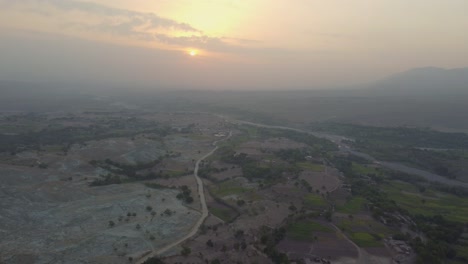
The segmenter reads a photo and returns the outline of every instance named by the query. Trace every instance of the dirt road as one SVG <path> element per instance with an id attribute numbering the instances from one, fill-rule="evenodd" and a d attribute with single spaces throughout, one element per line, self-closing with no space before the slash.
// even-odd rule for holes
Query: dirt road
<path id="1" fill-rule="evenodd" d="M 215 153 L 218 148 L 217 143 L 228 139 L 233 135 L 230 131 L 228 136 L 220 140 L 213 142 L 214 148 L 209 152 L 201 158 L 197 160 L 194 170 L 194 176 L 196 180 L 198 188 L 198 194 L 200 198 L 202 215 L 201 216 L 194 226 L 193 226 L 188 234 L 178 240 L 171 243 L 162 248 L 153 251 L 135 263 L 141 264 L 150 258 L 158 256 L 189 239 L 195 235 L 200 227 L 203 223 L 209 213 L 206 202 L 206 198 L 205 198 L 203 181 L 201 179 L 198 175 L 199 166 L 202 161 L 210 156 Z"/>

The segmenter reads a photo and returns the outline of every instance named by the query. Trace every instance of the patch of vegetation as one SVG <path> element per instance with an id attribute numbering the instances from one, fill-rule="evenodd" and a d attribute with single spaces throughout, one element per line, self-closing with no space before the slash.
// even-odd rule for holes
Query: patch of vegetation
<path id="1" fill-rule="evenodd" d="M 153 257 L 151 258 L 150 258 L 144 262 L 142 263 L 145 264 L 165 264 L 165 262 L 161 259 L 158 257 Z"/>
<path id="2" fill-rule="evenodd" d="M 295 164 L 301 168 L 301 169 L 308 170 L 316 172 L 321 172 L 325 170 L 325 167 L 323 165 L 315 163 L 307 162 L 300 162 Z"/>
<path id="3" fill-rule="evenodd" d="M 268 167 L 263 166 L 254 162 L 251 163 L 243 164 L 242 168 L 243 176 L 251 181 L 257 181 L 262 180 L 266 184 L 273 184 L 277 182 L 282 179 L 284 174 L 288 174 L 298 178 L 301 169 L 293 165 L 289 165 L 275 164 Z"/>
<path id="4" fill-rule="evenodd" d="M 345 174 L 347 183 L 351 185 L 353 195 L 364 198 L 368 204 L 374 218 L 380 220 L 384 218 L 388 225 L 398 226 L 400 221 L 395 215 L 399 214 L 413 220 L 414 224 L 410 226 L 413 230 L 422 232 L 427 238 L 424 243 L 418 236 L 409 239 L 412 247 L 418 254 L 418 263 L 445 263 L 446 259 L 456 263 L 462 263 L 468 260 L 463 257 L 463 250 L 458 256 L 458 249 L 467 243 L 460 239 L 464 231 L 464 225 L 467 221 L 468 212 L 465 210 L 467 198 L 462 193 L 458 196 L 441 192 L 425 182 L 420 182 L 415 178 L 411 178 L 411 183 L 395 181 L 395 173 L 386 171 L 383 176 L 376 178 L 361 175 L 353 170 L 353 161 L 344 157 L 335 157 L 332 162 Z M 355 225 L 364 225 L 355 219 L 344 221 L 339 225 L 341 229 L 349 233 L 351 238 L 361 245 L 372 246 L 384 232 L 365 232 L 369 235 L 352 233 L 363 233 L 360 228 L 355 228 Z M 370 239 L 369 234 L 373 236 L 374 240 Z M 400 177 L 404 180 L 407 177 Z"/>
<path id="5" fill-rule="evenodd" d="M 215 206 L 210 206 L 209 209 L 210 213 L 211 213 L 225 222 L 232 222 L 238 215 L 238 213 L 230 208 L 217 205 Z"/>
<path id="6" fill-rule="evenodd" d="M 362 141 L 372 145 L 390 146 L 394 145 L 412 147 L 436 148 L 443 149 L 468 149 L 468 135 L 464 133 L 455 133 L 441 132 L 425 128 L 393 127 L 375 127 L 350 124 L 330 123 L 313 124 L 314 130 L 330 132 L 341 135 L 350 136 L 358 141 Z"/>
<path id="7" fill-rule="evenodd" d="M 214 215 L 218 217 L 224 221 L 229 223 L 235 220 L 240 214 L 238 210 L 235 206 L 228 203 L 220 197 L 213 193 L 211 188 L 208 188 L 208 191 L 211 196 L 217 203 L 212 205 L 213 206 L 209 206 L 209 211 Z"/>
<path id="8" fill-rule="evenodd" d="M 167 176 L 171 178 L 180 177 L 188 174 L 187 173 L 186 171 L 176 170 L 165 170 L 164 172 L 164 176 L 167 177 Z"/>
<path id="9" fill-rule="evenodd" d="M 351 233 L 350 235 L 350 239 L 360 247 L 379 247 L 383 246 L 382 239 L 383 238 L 376 234 L 372 234 L 361 232 L 357 232 L 355 233 Z"/>
<path id="10" fill-rule="evenodd" d="M 93 180 L 89 185 L 94 187 L 97 186 L 102 186 L 114 184 L 120 184 L 122 183 L 122 179 L 118 176 L 116 175 L 108 174 L 104 176 L 101 176 L 101 178 L 100 178 Z"/>
<path id="11" fill-rule="evenodd" d="M 282 149 L 274 153 L 275 155 L 283 160 L 293 163 L 303 162 L 306 161 L 306 157 L 312 154 L 311 153 L 311 152 L 304 148 L 302 149 Z"/>
<path id="12" fill-rule="evenodd" d="M 102 179 L 95 180 L 90 186 L 99 186 L 113 184 L 118 184 L 122 183 L 138 181 L 151 180 L 161 178 L 166 178 L 170 176 L 166 175 L 162 175 L 162 173 L 149 172 L 145 173 L 139 173 L 142 171 L 152 168 L 158 164 L 163 160 L 163 156 L 158 159 L 147 163 L 141 163 L 133 165 L 116 162 L 109 159 L 103 161 L 91 160 L 90 164 L 97 167 L 100 167 L 112 173 L 107 175 Z M 124 180 L 117 175 L 125 177 L 125 180 Z"/>
<path id="13" fill-rule="evenodd" d="M 466 263 L 467 259 L 461 255 L 457 257 L 457 250 L 459 246 L 461 246 L 459 239 L 463 233 L 464 229 L 464 225 L 462 224 L 446 220 L 443 216 L 439 215 L 429 217 L 417 215 L 414 219 L 419 230 L 421 230 L 428 237 L 427 242 L 423 242 L 418 238 L 416 238 L 411 241 L 411 245 L 418 254 L 420 263 L 444 263 L 446 259 L 462 261 Z"/>
<path id="14" fill-rule="evenodd" d="M 276 246 L 279 242 L 285 238 L 286 232 L 286 228 L 281 228 L 273 229 L 263 226 L 260 231 L 261 233 L 261 237 L 260 241 L 265 247 L 263 251 L 272 261 L 273 263 L 277 264 L 290 263 L 287 255 L 276 250 Z"/>
<path id="15" fill-rule="evenodd" d="M 468 135 L 463 133 L 453 133 L 441 132 L 428 129 L 410 128 L 405 127 L 391 128 L 372 127 L 343 124 L 322 124 L 315 127 L 318 129 L 352 137 L 356 140 L 348 143 L 353 145 L 355 149 L 361 151 L 381 160 L 395 161 L 408 164 L 415 167 L 427 170 L 442 176 L 452 179 L 465 176 L 463 172 L 468 168 L 468 164 L 466 160 L 466 153 L 468 153 Z"/>
<path id="16" fill-rule="evenodd" d="M 348 217 L 340 219 L 338 226 L 342 231 L 349 235 L 352 240 L 357 243 L 353 238 L 353 235 L 356 240 L 361 239 L 364 244 L 366 240 L 365 237 L 360 236 L 359 233 L 365 233 L 371 235 L 374 239 L 367 238 L 367 242 L 371 243 L 372 241 L 376 243 L 381 243 L 382 238 L 386 237 L 394 233 L 393 229 L 392 229 L 373 219 L 355 217 L 352 215 L 348 215 Z M 375 245 L 366 245 L 372 247 Z"/>
<path id="17" fill-rule="evenodd" d="M 40 150 L 41 146 L 56 145 L 62 145 L 66 151 L 72 144 L 81 143 L 92 140 L 100 140 L 113 137 L 131 137 L 139 134 L 148 133 L 154 133 L 163 136 L 167 135 L 170 131 L 170 128 L 161 126 L 155 122 L 137 118 L 117 118 L 113 119 L 109 118 L 98 125 L 59 127 L 61 128 L 48 127 L 38 131 L 30 131 L 12 135 L 0 134 L 0 152 L 16 152 L 27 149 Z"/>
<path id="18" fill-rule="evenodd" d="M 340 206 L 339 205 L 336 209 L 337 212 L 349 214 L 354 214 L 359 212 L 364 209 L 364 206 L 367 200 L 362 197 L 357 196 L 353 196 L 350 200 L 347 201 L 344 205 Z"/>
<path id="19" fill-rule="evenodd" d="M 427 188 L 421 189 L 407 183 L 398 183 L 392 182 L 383 185 L 382 189 L 388 194 L 389 199 L 395 201 L 400 206 L 413 214 L 418 214 L 427 216 L 442 215 L 449 220 L 460 222 L 468 222 L 468 208 L 466 205 L 468 201 L 467 197 L 462 197 L 450 194 L 442 194 L 431 188 Z M 421 190 L 425 190 L 422 193 Z"/>
<path id="20" fill-rule="evenodd" d="M 156 189 L 172 189 L 171 187 L 165 186 L 160 184 L 154 183 L 144 183 L 145 186 L 149 188 Z"/>
<path id="21" fill-rule="evenodd" d="M 194 200 L 192 196 L 191 197 L 191 192 L 190 188 L 187 187 L 189 186 L 184 185 L 180 187 L 180 193 L 176 195 L 177 199 L 184 201 L 184 202 L 189 204 L 193 203 Z"/>
<path id="22" fill-rule="evenodd" d="M 320 196 L 316 194 L 311 193 L 304 196 L 304 205 L 310 208 L 314 208 L 315 209 L 319 208 L 323 208 L 327 206 L 327 204 L 325 200 Z"/>
<path id="23" fill-rule="evenodd" d="M 250 191 L 250 189 L 244 188 L 238 181 L 234 180 L 229 180 L 217 184 L 214 186 L 210 187 L 210 192 L 214 195 L 218 197 L 223 197 L 231 195 L 239 195 Z"/>
<path id="24" fill-rule="evenodd" d="M 311 155 L 318 156 L 328 151 L 333 151 L 337 150 L 337 146 L 332 142 L 326 139 L 319 138 L 309 134 L 297 131 L 280 129 L 258 128 L 258 133 L 264 137 L 281 137 L 290 139 L 290 140 L 305 144 L 309 146 Z"/>
<path id="25" fill-rule="evenodd" d="M 234 116 L 242 120 L 247 120 L 253 122 L 257 122 L 267 124 L 277 125 L 284 124 L 286 120 L 275 117 L 269 114 L 263 112 L 261 113 L 257 111 L 249 111 L 244 108 L 245 107 L 239 108 L 231 106 L 221 105 L 211 105 L 203 104 L 202 107 L 208 111 L 211 111 L 215 113 L 223 113 Z"/>
<path id="26" fill-rule="evenodd" d="M 302 220 L 289 225 L 287 228 L 287 234 L 294 239 L 299 240 L 311 241 L 315 240 L 314 237 L 314 233 L 319 232 L 333 232 L 333 229 L 323 225 L 311 220 Z"/>
<path id="27" fill-rule="evenodd" d="M 189 256 L 191 253 L 192 252 L 190 248 L 188 247 L 186 247 L 184 246 L 181 251 L 181 255 L 185 257 Z"/>
<path id="28" fill-rule="evenodd" d="M 373 167 L 368 165 L 361 164 L 359 163 L 353 162 L 352 165 L 352 170 L 356 173 L 369 176 L 370 175 L 382 175 L 382 172 L 380 168 Z"/>

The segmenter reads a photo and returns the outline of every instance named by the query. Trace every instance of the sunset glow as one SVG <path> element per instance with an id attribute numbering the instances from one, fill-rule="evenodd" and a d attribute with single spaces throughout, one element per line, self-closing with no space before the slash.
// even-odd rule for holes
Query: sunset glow
<path id="1" fill-rule="evenodd" d="M 232 81 L 231 86 L 252 88 L 291 87 L 291 82 L 297 87 L 325 87 L 373 81 L 380 77 L 418 67 L 431 66 L 452 68 L 465 67 L 468 53 L 467 15 L 468 1 L 450 0 L 405 1 L 401 0 L 359 0 L 357 5 L 340 0 L 318 1 L 268 1 L 264 0 L 238 1 L 217 0 L 196 2 L 187 0 L 162 1 L 128 0 L 49 0 L 45 1 L 35 0 L 22 1 L 0 0 L 0 53 L 6 65 L 34 65 L 35 55 L 23 56 L 30 53 L 44 55 L 50 63 L 50 69 L 42 66 L 43 71 L 31 73 L 31 78 L 55 76 L 59 80 L 65 76 L 83 74 L 75 79 L 85 79 L 89 76 L 115 81 L 117 77 L 125 80 L 129 78 L 150 83 L 162 79 L 168 84 L 181 82 L 219 88 Z M 31 69 L 0 68 L 7 79 Z M 193 73 L 182 79 L 173 80 L 166 78 L 181 71 Z M 204 67 L 182 69 L 195 66 L 186 62 L 183 57 L 197 59 Z M 113 68 L 99 66 L 90 54 L 100 54 L 99 62 L 113 64 Z M 157 77 L 152 74 L 155 67 L 168 73 Z M 18 57 L 25 58 L 23 64 L 8 63 Z M 95 69 L 90 76 L 78 69 Z M 64 65 L 69 65 L 69 71 L 65 71 Z M 113 49 L 120 51 L 107 54 Z M 63 58 L 64 53 L 73 55 Z"/>

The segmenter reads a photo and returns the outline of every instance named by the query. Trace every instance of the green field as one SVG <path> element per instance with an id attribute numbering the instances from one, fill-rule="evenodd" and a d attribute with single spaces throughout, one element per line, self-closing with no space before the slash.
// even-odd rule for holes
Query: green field
<path id="1" fill-rule="evenodd" d="M 381 239 L 388 236 L 393 233 L 389 228 L 376 221 L 372 219 L 364 218 L 347 218 L 341 220 L 338 226 L 351 240 L 361 247 L 378 247 L 383 246 Z"/>
<path id="2" fill-rule="evenodd" d="M 348 201 L 343 205 L 336 208 L 337 212 L 348 214 L 354 214 L 359 212 L 363 209 L 366 202 L 366 199 L 362 197 L 352 197 L 352 199 Z"/>
<path id="3" fill-rule="evenodd" d="M 65 146 L 61 145 L 48 145 L 43 147 L 43 150 L 49 152 L 63 152 L 63 151 L 65 148 Z"/>
<path id="4" fill-rule="evenodd" d="M 248 128 L 247 126 L 247 130 L 246 128 L 248 134 L 250 138 L 255 138 L 259 137 L 259 135 L 258 128 L 254 126 L 249 126 Z"/>
<path id="5" fill-rule="evenodd" d="M 210 189 L 211 193 L 216 196 L 221 198 L 226 196 L 233 195 L 239 195 L 250 191 L 250 189 L 245 188 L 238 182 L 233 180 L 229 180 L 229 181 L 222 182 L 214 186 L 211 186 Z"/>
<path id="6" fill-rule="evenodd" d="M 164 171 L 163 172 L 163 173 L 169 175 L 171 177 L 178 177 L 183 176 L 189 174 L 190 174 L 190 172 L 178 170 L 166 170 Z"/>
<path id="7" fill-rule="evenodd" d="M 405 183 L 387 183 L 383 188 L 383 189 L 388 195 L 390 199 L 394 200 L 399 205 L 403 208 L 408 210 L 413 215 L 419 214 L 428 216 L 431 215 L 442 215 L 449 220 L 460 222 L 468 222 L 468 199 L 449 194 L 442 193 L 429 189 L 421 193 L 415 186 Z"/>
<path id="8" fill-rule="evenodd" d="M 290 237 L 294 239 L 301 240 L 314 240 L 314 232 L 333 232 L 333 229 L 313 221 L 301 221 L 292 224 L 287 227 L 287 232 Z"/>
<path id="9" fill-rule="evenodd" d="M 327 204 L 325 200 L 320 196 L 316 194 L 312 194 L 312 193 L 304 196 L 304 203 L 307 207 L 316 208 L 322 208 L 326 206 Z"/>
<path id="10" fill-rule="evenodd" d="M 352 167 L 353 172 L 355 172 L 359 174 L 366 175 L 372 174 L 377 175 L 381 175 L 382 173 L 379 169 L 369 166 L 363 165 L 353 162 Z"/>
<path id="11" fill-rule="evenodd" d="M 325 169 L 323 165 L 314 163 L 306 162 L 298 162 L 300 163 L 296 163 L 299 167 L 305 170 L 310 170 L 316 172 L 321 172 Z"/>
<path id="12" fill-rule="evenodd" d="M 361 232 L 357 232 L 355 233 L 351 233 L 349 236 L 350 239 L 360 247 L 379 247 L 383 246 L 380 235 L 374 235 L 367 233 Z"/>
<path id="13" fill-rule="evenodd" d="M 209 211 L 215 216 L 226 222 L 229 222 L 233 220 L 237 215 L 237 213 L 233 210 L 227 207 L 222 206 L 212 206 L 214 207 L 209 207 Z"/>
<path id="14" fill-rule="evenodd" d="M 456 246 L 455 247 L 455 248 L 457 252 L 457 256 L 459 257 L 463 257 L 467 259 L 468 259 L 468 247 L 459 245 L 458 245 Z"/>

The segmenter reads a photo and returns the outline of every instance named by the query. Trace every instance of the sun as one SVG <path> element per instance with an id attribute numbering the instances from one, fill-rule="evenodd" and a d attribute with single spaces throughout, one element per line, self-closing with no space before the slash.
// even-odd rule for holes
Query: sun
<path id="1" fill-rule="evenodd" d="M 194 50 L 190 50 L 189 53 L 189 55 L 193 57 L 198 55 L 198 51 Z"/>

